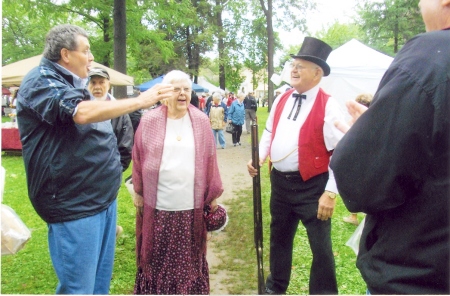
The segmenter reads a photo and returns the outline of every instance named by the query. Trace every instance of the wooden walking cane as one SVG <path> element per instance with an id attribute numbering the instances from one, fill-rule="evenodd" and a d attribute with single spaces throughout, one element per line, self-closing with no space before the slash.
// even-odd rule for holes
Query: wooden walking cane
<path id="1" fill-rule="evenodd" d="M 253 122 L 251 128 L 252 161 L 253 168 L 257 168 L 258 173 L 253 179 L 253 197 L 254 219 L 254 238 L 256 251 L 257 261 L 258 283 L 258 294 L 261 295 L 265 292 L 265 283 L 263 267 L 263 237 L 262 214 L 261 195 L 260 174 L 259 157 L 258 136 L 258 132 L 257 117 Z"/>

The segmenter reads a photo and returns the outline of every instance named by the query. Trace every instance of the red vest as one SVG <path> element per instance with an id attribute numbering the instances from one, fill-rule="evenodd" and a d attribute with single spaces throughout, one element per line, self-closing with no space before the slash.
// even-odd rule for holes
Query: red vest
<path id="1" fill-rule="evenodd" d="M 317 175 L 327 172 L 330 158 L 332 151 L 328 151 L 325 145 L 323 131 L 326 104 L 330 96 L 327 94 L 320 88 L 313 106 L 308 116 L 300 130 L 298 149 L 298 156 L 299 170 L 303 180 L 305 181 Z M 277 126 L 284 107 L 288 98 L 290 97 L 294 90 L 294 88 L 284 93 L 280 99 L 274 114 L 274 120 L 272 134 L 272 142 L 275 136 Z"/>

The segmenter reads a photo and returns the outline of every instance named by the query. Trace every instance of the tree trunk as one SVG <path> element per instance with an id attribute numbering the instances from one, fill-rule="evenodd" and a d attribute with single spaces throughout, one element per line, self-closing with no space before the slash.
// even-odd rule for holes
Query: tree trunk
<path id="1" fill-rule="evenodd" d="M 193 81 L 194 83 L 198 83 L 198 79 L 200 63 L 200 47 L 198 43 L 199 42 L 195 42 L 193 48 L 193 73 Z M 196 38 L 197 38 L 199 34 L 199 30 L 196 26 L 195 30 L 195 34 Z"/>
<path id="2" fill-rule="evenodd" d="M 216 17 L 218 36 L 218 42 L 219 64 L 219 87 L 224 90 L 226 89 L 225 70 L 225 49 L 223 35 L 222 7 L 221 2 L 221 0 L 216 0 Z"/>
<path id="3" fill-rule="evenodd" d="M 396 14 L 394 28 L 394 53 L 396 54 L 398 52 L 399 42 L 399 20 L 398 11 L 397 9 Z"/>
<path id="4" fill-rule="evenodd" d="M 107 43 L 110 41 L 109 28 L 110 30 L 110 18 L 109 16 L 107 17 L 103 17 L 103 40 L 106 44 Z M 108 53 L 103 56 L 103 61 L 100 63 L 108 67 L 110 67 L 109 59 L 110 55 L 110 51 L 108 51 Z"/>
<path id="5" fill-rule="evenodd" d="M 193 36 L 191 33 L 191 27 L 189 26 L 187 26 L 185 30 L 186 40 L 186 50 L 188 67 L 189 71 L 192 71 L 193 67 Z"/>
<path id="6" fill-rule="evenodd" d="M 114 0 L 114 16 L 113 14 L 114 22 L 114 69 L 124 74 L 128 73 L 127 72 L 126 55 L 126 0 Z M 116 85 L 114 93 L 115 97 L 120 98 L 127 98 L 127 93 L 126 86 L 122 86 L 118 87 Z"/>
<path id="7" fill-rule="evenodd" d="M 272 0 L 267 0 L 267 10 L 264 4 L 264 0 L 259 0 L 266 17 L 268 42 L 268 51 L 267 53 L 268 59 L 268 111 L 270 112 L 273 102 L 274 88 L 272 81 L 270 79 L 274 72 L 274 43 L 275 45 L 273 27 L 272 14 L 273 16 L 272 9 Z"/>

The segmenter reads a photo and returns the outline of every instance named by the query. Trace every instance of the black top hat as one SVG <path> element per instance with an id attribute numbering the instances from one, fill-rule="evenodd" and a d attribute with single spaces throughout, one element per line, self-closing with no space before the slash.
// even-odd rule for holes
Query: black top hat
<path id="1" fill-rule="evenodd" d="M 324 42 L 318 39 L 311 37 L 305 37 L 302 45 L 300 50 L 297 55 L 291 54 L 291 58 L 297 58 L 306 60 L 314 63 L 320 66 L 324 72 L 324 76 L 328 76 L 330 73 L 330 68 L 326 61 L 328 57 L 332 50 L 330 46 Z"/>

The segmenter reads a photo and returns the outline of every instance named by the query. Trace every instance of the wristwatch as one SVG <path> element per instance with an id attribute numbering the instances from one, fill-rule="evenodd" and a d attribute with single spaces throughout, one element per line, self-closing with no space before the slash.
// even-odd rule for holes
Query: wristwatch
<path id="1" fill-rule="evenodd" d="M 328 196 L 329 198 L 334 199 L 336 198 L 336 193 L 334 193 L 330 191 L 325 191 L 325 192 Z"/>

